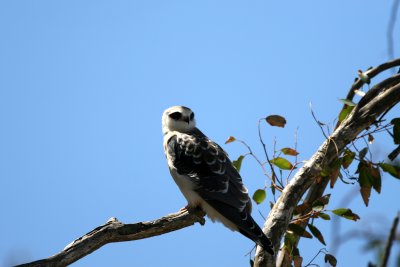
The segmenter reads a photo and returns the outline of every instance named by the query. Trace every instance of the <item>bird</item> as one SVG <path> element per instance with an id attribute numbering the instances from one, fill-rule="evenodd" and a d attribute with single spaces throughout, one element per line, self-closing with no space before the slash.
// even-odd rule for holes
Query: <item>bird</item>
<path id="1" fill-rule="evenodd" d="M 368 84 L 369 85 L 371 81 L 370 77 L 368 76 L 366 72 L 362 72 L 362 70 L 358 70 L 357 72 L 359 77 L 361 81 Z"/>
<path id="2" fill-rule="evenodd" d="M 274 249 L 272 243 L 251 216 L 252 204 L 247 189 L 244 185 L 240 175 L 233 165 L 225 151 L 216 143 L 211 140 L 196 127 L 195 113 L 189 108 L 184 106 L 172 106 L 164 111 L 162 117 L 162 129 L 164 137 L 163 145 L 168 165 L 171 175 L 189 204 L 183 209 L 201 208 L 213 222 L 218 221 L 231 230 L 237 231 L 252 240 L 270 254 L 274 256 Z"/>

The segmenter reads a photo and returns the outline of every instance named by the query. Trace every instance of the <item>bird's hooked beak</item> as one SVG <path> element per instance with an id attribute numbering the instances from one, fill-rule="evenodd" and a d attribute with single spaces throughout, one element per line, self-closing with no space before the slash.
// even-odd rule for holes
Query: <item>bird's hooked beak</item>
<path id="1" fill-rule="evenodd" d="M 190 123 L 190 121 L 189 117 L 185 117 L 182 119 L 186 122 L 187 122 L 188 125 Z"/>

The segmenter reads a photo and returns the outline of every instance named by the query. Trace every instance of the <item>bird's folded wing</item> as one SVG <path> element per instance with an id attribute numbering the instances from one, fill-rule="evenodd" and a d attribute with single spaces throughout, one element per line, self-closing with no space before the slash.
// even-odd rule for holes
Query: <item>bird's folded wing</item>
<path id="1" fill-rule="evenodd" d="M 240 176 L 223 150 L 216 144 L 206 137 L 201 137 L 184 134 L 180 134 L 171 137 L 168 143 L 168 152 L 172 159 L 174 166 L 179 174 L 188 176 L 196 185 L 195 189 L 211 206 L 215 206 L 216 210 L 224 209 L 229 210 L 232 208 L 240 212 L 245 210 L 250 213 L 251 205 L 247 190 L 243 184 Z M 222 207 L 217 207 L 219 205 Z"/>

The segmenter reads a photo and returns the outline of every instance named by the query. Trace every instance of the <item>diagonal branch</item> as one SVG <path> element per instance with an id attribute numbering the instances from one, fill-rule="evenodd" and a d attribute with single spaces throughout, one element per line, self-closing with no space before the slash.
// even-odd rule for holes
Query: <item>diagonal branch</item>
<path id="1" fill-rule="evenodd" d="M 126 224 L 120 222 L 115 218 L 110 219 L 107 223 L 98 227 L 74 241 L 66 247 L 60 252 L 48 258 L 20 265 L 17 266 L 21 267 L 50 267 L 66 266 L 76 261 L 93 252 L 103 246 L 109 243 L 129 241 L 138 240 L 164 234 L 190 226 L 198 222 L 203 225 L 205 221 L 203 212 L 199 210 L 193 210 L 189 211 L 184 210 L 176 213 L 170 214 L 162 218 L 151 221 Z"/>
<path id="2" fill-rule="evenodd" d="M 364 96 L 366 99 L 360 101 L 361 105 L 355 108 L 351 114 L 340 124 L 328 139 L 322 144 L 318 150 L 296 174 L 291 181 L 285 188 L 280 197 L 272 209 L 264 225 L 264 231 L 271 239 L 275 247 L 278 248 L 281 241 L 293 214 L 294 209 L 307 190 L 313 185 L 316 193 L 311 195 L 316 196 L 322 194 L 326 187 L 327 181 L 317 184 L 317 179 L 320 175 L 321 171 L 325 169 L 337 159 L 348 144 L 354 140 L 358 135 L 376 121 L 376 118 L 390 108 L 400 102 L 400 76 L 389 78 L 390 82 L 385 80 L 378 84 Z M 275 259 L 265 253 L 259 248 L 257 248 L 254 266 L 258 267 L 263 266 L 287 266 L 284 262 L 275 262 Z M 398 59 L 381 65 L 368 72 L 374 76 L 387 69 L 400 64 L 400 60 Z M 363 84 L 360 80 L 351 87 L 350 91 L 352 91 Z M 352 98 L 351 92 L 349 95 Z"/>

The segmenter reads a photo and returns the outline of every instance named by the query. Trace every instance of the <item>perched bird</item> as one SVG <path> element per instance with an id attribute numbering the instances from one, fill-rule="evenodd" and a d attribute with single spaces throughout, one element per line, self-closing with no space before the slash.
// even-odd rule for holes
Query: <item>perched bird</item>
<path id="1" fill-rule="evenodd" d="M 362 70 L 358 70 L 357 72 L 359 77 L 361 81 L 368 84 L 369 85 L 371 81 L 369 77 L 366 73 L 361 71 Z"/>
<path id="2" fill-rule="evenodd" d="M 162 117 L 162 128 L 164 136 L 164 149 L 171 175 L 188 202 L 188 208 L 200 207 L 212 221 L 219 221 L 233 231 L 238 231 L 262 247 L 270 254 L 274 254 L 272 243 L 263 232 L 251 216 L 252 205 L 246 189 L 239 174 L 223 149 L 200 131 L 196 126 L 194 114 L 189 108 L 182 106 L 174 106 L 165 110 Z"/>

